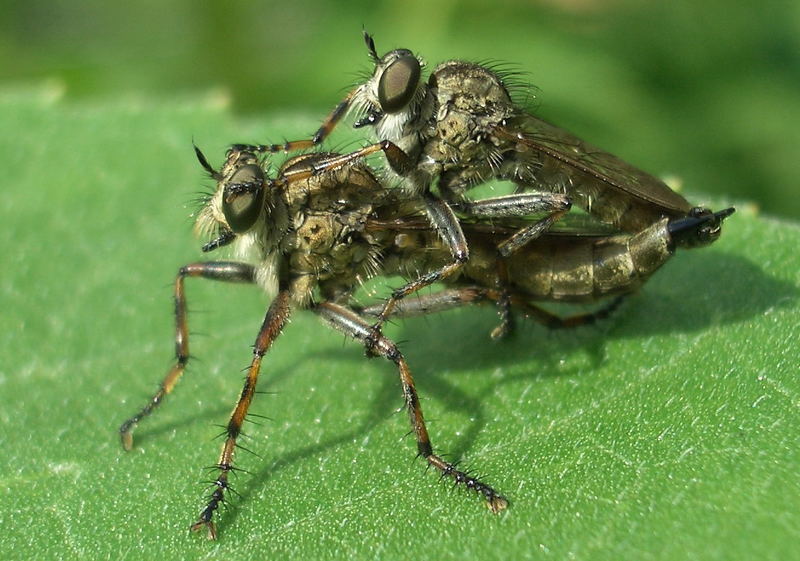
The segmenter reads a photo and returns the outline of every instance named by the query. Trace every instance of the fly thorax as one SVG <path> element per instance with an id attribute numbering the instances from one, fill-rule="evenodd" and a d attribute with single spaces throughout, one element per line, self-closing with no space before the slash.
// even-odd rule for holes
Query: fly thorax
<path id="1" fill-rule="evenodd" d="M 338 224 L 334 221 L 331 214 L 323 215 L 315 214 L 303 216 L 302 222 L 296 226 L 295 236 L 296 240 L 295 245 L 295 250 L 305 253 L 316 253 L 320 254 L 329 252 L 338 236 L 341 229 Z"/>
<path id="2" fill-rule="evenodd" d="M 450 103 L 462 110 L 469 110 L 477 114 L 486 113 L 489 108 L 496 107 L 512 107 L 513 103 L 510 95 L 500 76 L 491 69 L 481 65 L 465 61 L 451 60 L 438 65 L 434 70 L 430 79 L 430 83 L 436 94 L 440 105 Z"/>
<path id="3" fill-rule="evenodd" d="M 446 171 L 463 166 L 473 168 L 471 181 L 482 181 L 487 174 L 491 174 L 491 168 L 497 159 L 497 142 L 491 136 L 491 130 L 504 119 L 513 114 L 514 108 L 509 95 L 499 76 L 489 69 L 479 65 L 463 61 L 448 61 L 438 66 L 431 77 L 430 83 L 436 97 L 437 109 L 435 123 L 435 130 L 426 146 L 425 152 L 429 157 L 442 163 Z"/>

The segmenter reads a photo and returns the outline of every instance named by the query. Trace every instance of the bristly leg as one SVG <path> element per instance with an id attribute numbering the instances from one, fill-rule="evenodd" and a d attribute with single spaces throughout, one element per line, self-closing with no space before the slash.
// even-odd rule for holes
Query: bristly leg
<path id="1" fill-rule="evenodd" d="M 161 382 L 159 389 L 141 410 L 122 424 L 119 429 L 122 445 L 125 450 L 131 450 L 133 446 L 133 430 L 142 419 L 151 413 L 162 401 L 164 397 L 172 391 L 184 372 L 189 359 L 189 351 L 187 310 L 184 283 L 185 277 L 197 277 L 228 282 L 251 283 L 255 282 L 255 271 L 251 265 L 236 262 L 220 261 L 192 263 L 181 267 L 175 280 L 174 291 L 175 320 L 176 324 L 175 346 L 176 362 Z"/>
<path id="2" fill-rule="evenodd" d="M 206 528 L 209 539 L 216 539 L 217 533 L 216 526 L 212 520 L 214 513 L 220 506 L 225 504 L 225 491 L 233 491 L 230 486 L 229 475 L 235 470 L 233 461 L 236 448 L 242 448 L 236 442 L 241 433 L 242 426 L 248 414 L 248 410 L 255 394 L 262 359 L 282 330 L 290 314 L 289 293 L 284 287 L 274 299 L 268 310 L 255 342 L 252 361 L 247 373 L 242 391 L 225 430 L 226 438 L 218 461 L 214 468 L 219 471 L 216 478 L 212 483 L 214 488 L 196 522 L 190 528 L 193 532 Z"/>
<path id="3" fill-rule="evenodd" d="M 589 325 L 608 318 L 615 312 L 627 296 L 621 295 L 614 298 L 599 309 L 591 312 L 562 317 L 530 302 L 527 297 L 507 289 L 489 289 L 478 286 L 466 286 L 464 287 L 443 289 L 437 292 L 423 295 L 415 299 L 403 300 L 394 308 L 390 317 L 395 318 L 405 318 L 437 313 L 466 306 L 491 302 L 496 305 L 501 316 L 501 323 L 492 333 L 499 331 L 503 334 L 504 324 L 502 320 L 503 314 L 516 311 L 550 329 L 566 329 Z M 383 308 L 383 303 L 360 308 L 360 313 L 367 316 L 378 316 Z"/>
<path id="4" fill-rule="evenodd" d="M 455 275 L 469 259 L 469 248 L 458 218 L 454 212 L 454 208 L 467 215 L 486 218 L 503 217 L 520 217 L 543 212 L 548 213 L 545 217 L 520 230 L 497 246 L 499 264 L 503 263 L 502 259 L 512 254 L 550 229 L 553 224 L 570 209 L 571 203 L 566 195 L 551 193 L 525 193 L 491 198 L 452 205 L 429 194 L 423 194 L 422 199 L 425 203 L 428 218 L 450 250 L 452 260 L 437 270 L 430 271 L 393 292 L 377 316 L 378 320 L 373 326 L 374 331 L 379 332 L 383 324 L 392 314 L 394 308 L 405 298 L 430 285 Z M 503 301 L 497 301 L 500 307 L 501 323 L 492 333 L 494 339 L 505 337 L 512 330 L 512 318 L 506 296 Z M 369 345 L 366 352 L 371 353 Z"/>
<path id="5" fill-rule="evenodd" d="M 397 366 L 401 382 L 403 396 L 417 444 L 418 455 L 424 458 L 429 465 L 437 469 L 443 477 L 449 478 L 456 484 L 474 491 L 485 499 L 487 507 L 494 513 L 498 513 L 508 507 L 508 500 L 487 484 L 463 471 L 459 470 L 454 464 L 446 461 L 434 453 L 425 423 L 421 407 L 410 370 L 403 356 L 394 342 L 374 330 L 363 318 L 347 308 L 328 302 L 324 302 L 315 306 L 314 311 L 319 315 L 332 327 L 363 343 L 369 351 L 390 360 Z"/>

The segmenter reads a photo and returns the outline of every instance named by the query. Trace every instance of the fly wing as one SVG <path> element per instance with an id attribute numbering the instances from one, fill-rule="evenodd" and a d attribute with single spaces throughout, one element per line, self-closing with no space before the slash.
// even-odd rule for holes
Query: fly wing
<path id="1" fill-rule="evenodd" d="M 601 238 L 614 236 L 620 234 L 619 230 L 610 225 L 602 223 L 590 215 L 573 212 L 560 218 L 549 230 L 542 234 L 540 238 Z M 534 224 L 534 219 L 505 217 L 501 218 L 491 218 L 470 217 L 460 219 L 460 224 L 468 240 L 476 235 L 496 236 L 498 244 L 521 229 Z M 430 236 L 437 235 L 428 218 L 422 214 L 385 219 L 372 218 L 367 221 L 365 227 L 366 231 L 389 231 L 403 233 L 420 232 Z"/>
<path id="2" fill-rule="evenodd" d="M 591 237 L 593 238 L 614 236 L 622 233 L 616 228 L 608 224 L 600 222 L 595 218 L 590 215 L 573 211 L 563 216 L 557 221 L 553 225 L 543 236 L 560 237 Z"/>
<path id="3" fill-rule="evenodd" d="M 631 165 L 617 157 L 586 142 L 566 131 L 532 115 L 525 113 L 506 120 L 505 126 L 493 128 L 492 134 L 514 144 L 514 150 L 524 159 L 531 176 L 530 188 L 563 191 L 569 194 L 574 202 L 601 221 L 615 225 L 626 231 L 636 231 L 663 217 L 684 217 L 693 205 L 657 178 Z"/>

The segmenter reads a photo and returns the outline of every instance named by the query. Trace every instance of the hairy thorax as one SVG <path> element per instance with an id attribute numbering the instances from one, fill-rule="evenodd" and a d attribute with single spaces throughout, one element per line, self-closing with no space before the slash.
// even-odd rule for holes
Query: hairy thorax
<path id="1" fill-rule="evenodd" d="M 313 175 L 306 180 L 290 182 L 283 198 L 287 206 L 290 225 L 289 232 L 281 243 L 281 250 L 288 258 L 291 289 L 295 302 L 307 306 L 317 286 L 325 299 L 337 301 L 346 298 L 351 289 L 375 274 L 377 257 L 368 236 L 364 232 L 364 225 L 382 191 L 372 175 L 364 167 L 357 165 Z M 300 156 L 289 160 L 282 170 L 285 175 L 305 168 L 331 155 L 317 153 Z"/>
<path id="2" fill-rule="evenodd" d="M 499 76 L 491 70 L 481 66 L 463 61 L 448 61 L 435 68 L 429 82 L 437 101 L 436 114 L 425 134 L 426 140 L 423 151 L 422 165 L 426 167 L 431 176 L 441 176 L 442 185 L 457 191 L 476 184 L 496 175 L 504 151 L 509 148 L 491 135 L 492 129 L 515 112 L 508 90 Z"/>

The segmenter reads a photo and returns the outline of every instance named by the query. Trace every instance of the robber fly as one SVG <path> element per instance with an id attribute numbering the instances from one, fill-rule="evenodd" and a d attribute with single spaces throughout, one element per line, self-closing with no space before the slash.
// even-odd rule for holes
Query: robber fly
<path id="1" fill-rule="evenodd" d="M 362 343 L 370 354 L 381 356 L 396 365 L 418 454 L 443 476 L 480 495 L 491 512 L 497 513 L 509 506 L 506 498 L 486 482 L 463 471 L 434 452 L 410 369 L 398 346 L 363 317 L 382 313 L 380 306 L 357 309 L 352 296 L 363 281 L 379 274 L 402 274 L 411 278 L 448 260 L 451 250 L 425 216 L 425 204 L 420 198 L 395 188 L 384 188 L 365 164 L 344 160 L 336 154 L 311 153 L 289 159 L 271 179 L 259 154 L 247 150 L 229 149 L 225 163 L 216 171 L 197 148 L 198 160 L 218 184 L 198 215 L 196 229 L 211 240 L 202 247 L 206 253 L 230 244 L 243 261 L 204 261 L 181 266 L 175 281 L 176 361 L 149 402 L 119 428 L 124 449 L 131 450 L 133 428 L 157 407 L 174 388 L 190 360 L 185 285 L 186 277 L 256 284 L 275 295 L 257 335 L 244 386 L 226 427 L 211 494 L 191 530 L 206 530 L 209 538 L 217 538 L 213 515 L 232 490 L 228 476 L 233 472 L 237 441 L 254 395 L 263 357 L 280 334 L 293 309 L 307 309 L 317 314 L 331 327 Z M 538 300 L 598 300 L 604 296 L 631 292 L 667 260 L 675 247 L 709 244 L 719 236 L 721 223 L 731 210 L 715 213 L 705 212 L 675 220 L 661 219 L 636 234 L 604 236 L 546 234 L 508 257 L 497 256 L 496 241 L 521 227 L 465 218 L 463 229 L 476 254 L 458 273 L 444 279 L 449 287 L 392 309 L 394 315 L 415 315 L 482 301 L 496 303 L 505 323 L 514 309 L 554 326 L 558 319 L 536 306 Z"/>
<path id="2" fill-rule="evenodd" d="M 356 113 L 355 128 L 371 127 L 378 141 L 346 157 L 357 158 L 382 150 L 392 172 L 424 201 L 429 220 L 447 242 L 451 258 L 422 282 L 396 290 L 387 301 L 375 327 L 380 327 L 395 305 L 413 290 L 454 274 L 468 261 L 471 250 L 456 214 L 499 218 L 544 215 L 497 241 L 499 254 L 507 257 L 544 233 L 575 204 L 601 222 L 627 233 L 637 233 L 666 218 L 674 220 L 702 213 L 659 179 L 533 115 L 514 101 L 514 91 L 518 86 L 518 76 L 499 67 L 451 59 L 434 67 L 427 80 L 423 78 L 424 61 L 408 49 L 394 49 L 379 57 L 372 35 L 363 34 L 374 69 L 372 75 L 349 92 L 327 117 L 311 139 L 276 145 L 255 145 L 247 149 L 267 152 L 288 151 L 317 145 L 324 140 L 347 113 Z M 491 180 L 512 180 L 518 190 L 515 195 L 475 201 L 465 195 L 472 188 Z"/>

